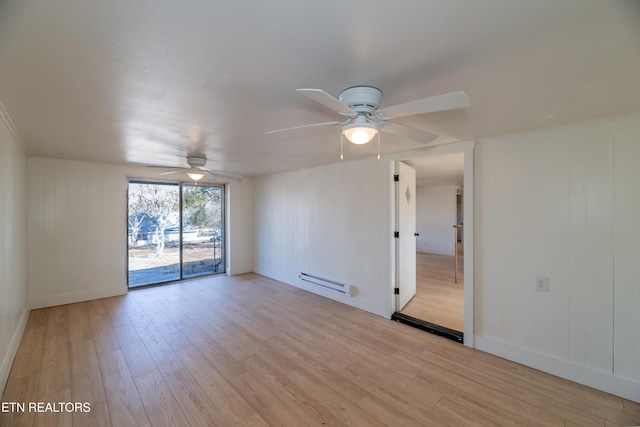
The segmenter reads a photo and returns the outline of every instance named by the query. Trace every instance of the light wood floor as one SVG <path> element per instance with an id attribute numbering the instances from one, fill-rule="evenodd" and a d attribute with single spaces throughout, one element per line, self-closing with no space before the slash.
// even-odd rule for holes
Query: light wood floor
<path id="1" fill-rule="evenodd" d="M 416 258 L 417 263 L 416 272 L 416 294 L 400 312 L 404 314 L 461 332 L 464 328 L 464 305 L 463 286 L 464 282 L 462 269 L 463 261 L 463 254 L 459 252 L 458 284 L 454 280 L 454 257 L 450 256 L 418 252 Z"/>
<path id="2" fill-rule="evenodd" d="M 32 311 L 2 399 L 7 402 L 30 402 L 89 401 L 91 413 L 0 414 L 1 426 L 34 426 L 47 425 L 78 426 L 305 426 L 309 425 L 404 426 L 437 425 L 608 426 L 640 424 L 640 405 L 548 375 L 461 345 L 411 327 L 372 315 L 254 274 L 231 277 L 223 276 L 134 291 L 125 296 Z"/>

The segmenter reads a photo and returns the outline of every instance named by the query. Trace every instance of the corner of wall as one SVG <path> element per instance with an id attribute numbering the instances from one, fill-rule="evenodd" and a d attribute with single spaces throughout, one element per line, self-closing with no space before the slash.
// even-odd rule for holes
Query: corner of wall
<path id="1" fill-rule="evenodd" d="M 28 270 L 27 223 L 27 160 L 28 152 L 20 140 L 18 133 L 2 103 L 0 103 L 0 293 L 3 299 L 2 309 L 0 313 L 0 390 L 4 390 L 29 314 L 27 303 Z"/>
<path id="2" fill-rule="evenodd" d="M 8 348 L 0 365 L 0 396 L 4 393 L 9 375 L 23 334 L 29 317 L 30 310 L 24 309 L 18 319 L 16 326 L 9 342 Z"/>
<path id="3" fill-rule="evenodd" d="M 228 191 L 226 215 L 227 225 L 226 230 L 229 237 L 227 254 L 228 258 L 227 270 L 227 274 L 234 275 L 252 272 L 254 267 L 254 183 L 252 178 L 243 178 L 242 180 L 233 182 L 228 185 Z"/>

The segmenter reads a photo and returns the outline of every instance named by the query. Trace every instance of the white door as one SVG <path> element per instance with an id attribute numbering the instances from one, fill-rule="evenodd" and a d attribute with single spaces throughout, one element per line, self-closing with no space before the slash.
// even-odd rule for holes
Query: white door
<path id="1" fill-rule="evenodd" d="M 396 162 L 396 174 L 400 176 L 396 188 L 396 224 L 398 233 L 396 269 L 397 267 L 398 294 L 396 298 L 396 311 L 400 311 L 416 293 L 416 203 L 415 199 L 416 185 L 416 174 L 415 169 L 401 162 Z"/>

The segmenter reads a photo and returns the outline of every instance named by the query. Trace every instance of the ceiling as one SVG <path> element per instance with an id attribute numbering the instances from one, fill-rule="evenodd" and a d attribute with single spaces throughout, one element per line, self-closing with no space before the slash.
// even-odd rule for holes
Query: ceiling
<path id="1" fill-rule="evenodd" d="M 335 113 L 294 92 L 299 87 L 321 88 L 336 97 L 341 90 L 354 85 L 374 85 L 383 91 L 382 107 L 457 90 L 466 90 L 473 104 L 466 109 L 403 118 L 402 123 L 439 134 L 437 144 L 550 127 L 640 111 L 640 2 L 633 0 L 467 0 L 341 1 L 303 2 L 296 0 L 226 2 L 206 0 L 186 0 L 179 3 L 167 0 L 56 0 L 6 0 L 0 3 L 0 99 L 31 154 L 100 162 L 185 166 L 185 155 L 207 155 L 210 168 L 247 175 L 258 175 L 339 161 L 339 128 L 330 126 L 266 135 L 264 131 L 315 122 L 336 120 Z M 383 134 L 381 144 L 383 153 L 416 148 L 418 143 Z M 375 143 L 359 147 L 345 146 L 345 158 L 363 157 L 376 151 Z"/>

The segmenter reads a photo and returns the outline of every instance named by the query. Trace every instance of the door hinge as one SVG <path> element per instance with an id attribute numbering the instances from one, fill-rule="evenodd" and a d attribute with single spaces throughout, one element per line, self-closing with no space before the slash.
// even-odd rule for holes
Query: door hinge
<path id="1" fill-rule="evenodd" d="M 394 238 L 399 238 L 399 231 L 394 231 Z"/>
<path id="2" fill-rule="evenodd" d="M 397 174 L 395 174 L 393 178 L 394 183 L 395 182 L 399 182 L 399 175 Z"/>
<path id="3" fill-rule="evenodd" d="M 394 287 L 394 295 L 399 295 L 399 291 L 400 289 L 396 287 L 395 289 Z"/>

